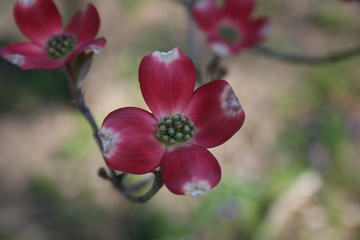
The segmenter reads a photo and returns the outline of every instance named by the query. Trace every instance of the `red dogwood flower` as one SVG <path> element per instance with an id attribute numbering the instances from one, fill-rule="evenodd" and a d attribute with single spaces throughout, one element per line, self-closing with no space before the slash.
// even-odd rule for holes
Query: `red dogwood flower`
<path id="1" fill-rule="evenodd" d="M 177 194 L 198 195 L 216 186 L 221 178 L 221 172 L 218 160 L 206 149 L 222 144 L 235 134 L 242 126 L 245 116 L 244 112 L 230 85 L 225 80 L 217 80 L 204 85 L 194 91 L 196 71 L 191 59 L 184 55 L 180 49 L 176 48 L 166 53 L 155 52 L 143 58 L 139 68 L 139 77 L 141 92 L 152 113 L 139 108 L 131 107 L 117 109 L 109 114 L 105 119 L 101 128 L 98 133 L 103 147 L 103 155 L 108 166 L 113 169 L 134 174 L 146 174 L 161 166 L 163 182 L 171 192 Z"/>
<path id="2" fill-rule="evenodd" d="M 52 69 L 59 68 L 72 61 L 76 56 L 89 49 L 98 53 L 100 49 L 104 47 L 106 42 L 104 38 L 94 39 L 97 34 L 100 25 L 100 21 L 98 13 L 95 7 L 91 4 L 88 5 L 85 11 L 79 11 L 74 16 L 67 27 L 63 29 L 61 17 L 55 5 L 52 0 L 18 0 L 14 7 L 14 17 L 17 25 L 22 32 L 31 42 L 22 42 L 5 46 L 0 49 L 0 56 L 3 57 L 23 69 Z"/>
<path id="3" fill-rule="evenodd" d="M 194 5 L 192 9 L 192 13 L 197 24 L 207 35 L 209 45 L 213 50 L 215 54 L 220 56 L 236 54 L 242 49 L 251 47 L 268 37 L 270 31 L 269 22 L 266 18 L 250 19 L 252 13 L 254 9 L 254 0 L 225 0 L 223 8 L 217 5 L 214 0 L 198 0 Z"/>

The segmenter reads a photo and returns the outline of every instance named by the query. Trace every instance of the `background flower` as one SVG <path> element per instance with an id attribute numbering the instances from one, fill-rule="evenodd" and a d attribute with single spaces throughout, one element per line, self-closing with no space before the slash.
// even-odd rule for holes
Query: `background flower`
<path id="1" fill-rule="evenodd" d="M 199 0 L 194 5 L 192 9 L 192 13 L 197 24 L 207 35 L 209 45 L 217 55 L 228 55 L 237 53 L 242 49 L 252 47 L 269 36 L 270 29 L 269 22 L 266 18 L 251 19 L 251 15 L 254 10 L 254 0 L 226 0 L 223 7 L 218 6 L 214 0 Z"/>
<path id="2" fill-rule="evenodd" d="M 87 50 L 97 52 L 104 47 L 106 42 L 104 38 L 94 39 L 99 29 L 100 21 L 98 13 L 95 7 L 91 4 L 88 5 L 85 11 L 80 11 L 75 14 L 66 28 L 62 27 L 61 17 L 55 5 L 52 0 L 18 0 L 14 7 L 14 17 L 17 25 L 22 32 L 31 42 L 24 42 L 8 45 L 0 48 L 0 56 L 3 57 L 23 69 L 32 69 L 36 68 L 43 69 L 50 69 L 59 68 L 72 61 L 79 54 Z"/>

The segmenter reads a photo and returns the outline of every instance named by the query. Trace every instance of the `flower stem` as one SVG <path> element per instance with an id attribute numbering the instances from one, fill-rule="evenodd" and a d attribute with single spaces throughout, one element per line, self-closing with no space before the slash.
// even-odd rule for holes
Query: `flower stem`
<path id="1" fill-rule="evenodd" d="M 130 189 L 125 187 L 123 183 L 123 181 L 128 174 L 129 173 L 125 173 L 117 174 L 112 170 L 113 171 L 111 177 L 108 176 L 105 169 L 104 168 L 100 168 L 98 173 L 100 177 L 110 181 L 116 189 L 128 199 L 129 201 L 137 203 L 144 203 L 151 199 L 161 188 L 163 185 L 163 183 L 161 175 L 161 170 L 156 170 L 151 173 L 155 176 L 154 177 L 153 183 L 151 187 L 151 188 L 148 192 L 143 195 L 139 196 L 135 196 L 130 193 Z M 140 183 L 139 183 L 137 187 L 140 187 L 147 184 L 150 179 L 147 179 Z"/>
<path id="2" fill-rule="evenodd" d="M 206 82 L 210 82 L 216 80 L 218 80 L 222 78 L 226 75 L 226 71 L 227 72 L 225 67 L 221 65 L 221 57 L 217 55 L 214 54 L 212 58 L 208 64 L 206 70 Z"/>
<path id="3" fill-rule="evenodd" d="M 323 56 L 310 56 L 291 54 L 280 52 L 280 51 L 263 46 L 259 46 L 254 48 L 256 52 L 268 57 L 276 59 L 282 61 L 300 64 L 323 64 L 335 62 L 343 60 L 360 55 L 360 46 L 352 49 L 339 52 Z"/>
<path id="4" fill-rule="evenodd" d="M 196 80 L 198 85 L 202 85 L 202 78 L 200 68 L 199 55 L 198 50 L 199 50 L 197 41 L 196 30 L 196 26 L 193 17 L 191 13 L 191 9 L 187 8 L 188 22 L 188 41 L 189 55 L 193 62 L 197 70 L 196 73 L 197 75 Z"/>
<path id="5" fill-rule="evenodd" d="M 125 186 L 124 187 L 123 181 L 124 177 L 129 174 L 125 173 L 118 174 L 112 169 L 108 167 L 108 172 L 110 172 L 110 177 L 104 168 L 100 168 L 98 171 L 98 175 L 104 179 L 109 180 L 115 188 L 129 200 L 133 202 L 139 203 L 143 203 L 147 201 L 154 196 L 163 185 L 160 171 L 152 171 L 155 177 L 151 189 L 147 193 L 141 196 L 133 196 Z M 97 124 L 90 110 L 86 105 L 85 101 L 84 96 L 80 87 L 78 86 L 73 69 L 70 63 L 65 65 L 66 76 L 69 83 L 70 88 L 72 96 L 72 102 L 76 108 L 78 108 L 89 124 L 92 130 L 95 139 L 97 144 L 101 151 L 103 150 L 102 144 L 98 134 L 99 129 Z M 147 184 L 145 183 L 139 183 L 139 186 Z"/>
<path id="6" fill-rule="evenodd" d="M 203 80 L 201 74 L 200 67 L 199 55 L 198 50 L 199 50 L 197 41 L 196 30 L 196 25 L 191 12 L 192 10 L 193 5 L 198 1 L 196 0 L 176 0 L 185 7 L 187 13 L 188 19 L 188 24 L 187 28 L 188 30 L 188 34 L 187 38 L 189 55 L 193 62 L 195 66 L 196 70 L 196 75 L 197 73 L 196 80 L 197 83 L 200 87 L 203 83 Z"/>

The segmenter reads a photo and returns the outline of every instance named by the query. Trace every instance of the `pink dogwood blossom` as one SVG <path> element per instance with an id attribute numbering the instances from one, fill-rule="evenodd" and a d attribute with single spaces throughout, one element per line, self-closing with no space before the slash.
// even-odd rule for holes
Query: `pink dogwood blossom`
<path id="1" fill-rule="evenodd" d="M 79 11 L 75 14 L 66 28 L 62 28 L 62 21 L 58 10 L 52 0 L 18 0 L 15 5 L 13 13 L 17 25 L 21 31 L 31 42 L 22 42 L 8 45 L 0 48 L 0 56 L 19 66 L 21 69 L 52 69 L 59 68 L 72 61 L 77 56 L 88 49 L 97 52 L 105 46 L 106 42 L 104 38 L 94 39 L 99 29 L 100 23 L 100 19 L 96 8 L 91 4 L 88 5 L 85 11 Z"/>
<path id="2" fill-rule="evenodd" d="M 214 53 L 220 56 L 236 54 L 242 49 L 252 47 L 268 37 L 270 31 L 269 22 L 266 18 L 251 19 L 251 15 L 254 10 L 254 0 L 226 0 L 223 7 L 218 6 L 214 0 L 197 0 L 192 9 L 192 13 L 197 24 L 206 34 L 209 46 L 213 49 Z"/>
<path id="3" fill-rule="evenodd" d="M 169 190 L 175 194 L 198 195 L 216 186 L 221 178 L 221 170 L 218 161 L 207 149 L 220 145 L 233 136 L 242 126 L 245 118 L 245 114 L 236 95 L 229 84 L 223 80 L 218 80 L 205 84 L 194 91 L 196 71 L 191 59 L 184 55 L 180 49 L 176 48 L 168 52 L 155 52 L 143 58 L 139 68 L 139 77 L 141 92 L 152 113 L 142 109 L 134 107 L 121 108 L 112 112 L 106 117 L 98 134 L 101 140 L 103 148 L 103 155 L 108 166 L 113 169 L 134 174 L 143 174 L 151 172 L 160 167 L 163 181 Z"/>

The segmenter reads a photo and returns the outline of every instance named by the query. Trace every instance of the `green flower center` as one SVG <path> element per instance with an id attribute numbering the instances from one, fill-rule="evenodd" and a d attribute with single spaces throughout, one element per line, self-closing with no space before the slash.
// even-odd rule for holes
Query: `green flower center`
<path id="1" fill-rule="evenodd" d="M 76 44 L 76 39 L 74 35 L 67 33 L 63 33 L 61 34 L 55 35 L 50 38 L 47 43 L 47 53 L 50 58 L 57 59 L 63 58 L 73 50 Z"/>
<path id="2" fill-rule="evenodd" d="M 233 43 L 237 41 L 239 37 L 238 31 L 234 28 L 229 26 L 221 26 L 218 31 L 219 31 L 219 35 L 225 40 L 229 42 Z"/>
<path id="3" fill-rule="evenodd" d="M 167 116 L 162 119 L 157 125 L 157 130 L 155 136 L 157 140 L 166 145 L 173 145 L 183 143 L 188 141 L 194 136 L 195 132 L 194 123 L 190 121 L 188 117 L 180 114 L 176 114 L 171 117 Z"/>

